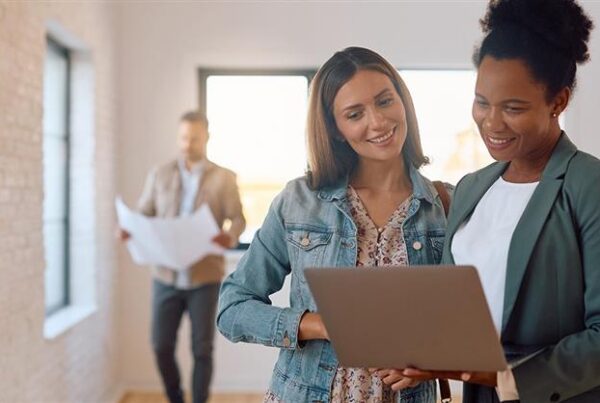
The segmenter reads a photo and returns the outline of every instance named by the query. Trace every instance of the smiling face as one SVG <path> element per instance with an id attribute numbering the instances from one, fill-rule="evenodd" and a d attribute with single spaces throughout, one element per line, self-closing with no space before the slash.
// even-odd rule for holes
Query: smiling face
<path id="1" fill-rule="evenodd" d="M 392 82 L 385 74 L 371 70 L 360 70 L 340 88 L 335 97 L 333 104 L 333 113 L 337 128 L 344 139 L 358 155 L 360 159 L 366 160 L 386 161 L 396 158 L 400 158 L 407 133 L 406 115 L 403 103 Z"/>
<path id="2" fill-rule="evenodd" d="M 525 63 L 518 59 L 507 59 L 499 60 L 487 55 L 479 65 L 476 87 L 476 95 L 472 111 L 473 116 L 485 144 L 492 157 L 499 161 L 511 161 L 526 165 L 534 161 L 544 161 L 548 159 L 560 135 L 557 116 L 565 108 L 568 95 L 564 91 L 548 103 L 545 84 L 535 81 Z"/>

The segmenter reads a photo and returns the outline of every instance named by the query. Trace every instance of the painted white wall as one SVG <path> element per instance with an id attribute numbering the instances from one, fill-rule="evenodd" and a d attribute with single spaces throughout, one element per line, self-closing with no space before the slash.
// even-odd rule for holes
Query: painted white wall
<path id="1" fill-rule="evenodd" d="M 356 2 L 330 1 L 321 3 L 289 1 L 269 2 L 183 2 L 173 3 L 147 2 L 125 2 L 119 5 L 119 44 L 120 96 L 118 102 L 120 121 L 118 145 L 118 188 L 127 202 L 133 203 L 139 195 L 146 173 L 154 163 L 165 161 L 175 155 L 174 136 L 177 120 L 183 111 L 197 106 L 197 67 L 250 67 L 317 67 L 338 49 L 353 45 L 366 46 L 378 51 L 398 67 L 419 68 L 469 68 L 472 49 L 480 38 L 478 20 L 486 9 L 483 1 L 447 1 Z M 121 377 L 126 384 L 139 387 L 159 388 L 149 343 L 150 277 L 145 269 L 134 267 L 125 252 L 121 250 L 119 288 L 120 301 Z M 215 390 L 264 390 L 276 351 L 259 346 L 233 345 L 218 337 L 216 349 L 216 371 L 213 383 Z M 594 124 L 599 104 L 595 92 L 600 86 L 600 63 L 594 62 L 583 68 L 579 78 L 580 87 L 567 119 L 567 127 L 576 143 L 596 155 L 600 155 L 600 139 L 595 136 Z M 180 332 L 180 354 L 185 372 L 189 372 L 189 328 L 185 325 Z M 588 1 L 584 6 L 600 25 L 600 4 Z M 600 42 L 596 35 L 592 42 L 592 55 L 600 58 Z M 249 152 L 232 148 L 232 153 Z"/>
<path id="2" fill-rule="evenodd" d="M 580 2 L 595 22 L 596 30 L 592 32 L 590 50 L 592 61 L 582 67 L 578 71 L 578 84 L 567 113 L 565 125 L 571 139 L 576 143 L 579 148 L 596 156 L 600 156 L 600 136 L 597 129 L 598 125 L 598 113 L 600 105 L 600 100 L 598 96 L 600 88 L 600 3 L 592 0 L 589 0 Z"/>

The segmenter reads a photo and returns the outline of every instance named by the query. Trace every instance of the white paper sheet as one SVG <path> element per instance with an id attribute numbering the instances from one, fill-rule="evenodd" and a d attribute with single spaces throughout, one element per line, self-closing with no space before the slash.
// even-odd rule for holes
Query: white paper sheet
<path id="1" fill-rule="evenodd" d="M 176 270 L 184 270 L 200 260 L 208 254 L 223 254 L 224 249 L 211 241 L 221 231 L 218 226 L 207 204 L 203 204 L 193 215 L 170 218 L 147 217 L 128 208 L 119 196 L 115 202 L 120 229 L 121 228 L 130 233 L 131 237 L 127 242 L 128 249 L 134 262 L 140 265 L 155 265 L 164 266 Z"/>

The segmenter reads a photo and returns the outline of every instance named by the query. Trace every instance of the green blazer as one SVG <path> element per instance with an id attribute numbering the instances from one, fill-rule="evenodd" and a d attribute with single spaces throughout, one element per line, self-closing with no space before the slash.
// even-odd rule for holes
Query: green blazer
<path id="1" fill-rule="evenodd" d="M 543 352 L 512 368 L 522 403 L 561 402 L 600 402 L 600 160 L 577 149 L 567 136 L 563 133 L 515 230 L 509 248 L 501 338 L 503 346 L 544 347 Z M 507 168 L 508 163 L 496 162 L 463 178 L 456 187 L 449 215 L 443 261 L 448 264 L 454 264 L 451 249 L 453 236 L 462 223 L 468 220 L 482 196 Z M 465 397 L 469 397 L 471 385 L 465 384 Z"/>

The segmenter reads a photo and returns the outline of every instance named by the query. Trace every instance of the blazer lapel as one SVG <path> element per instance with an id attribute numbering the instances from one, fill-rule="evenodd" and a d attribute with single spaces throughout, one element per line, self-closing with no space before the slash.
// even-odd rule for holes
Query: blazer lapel
<path id="1" fill-rule="evenodd" d="M 539 236 L 552 209 L 558 194 L 562 187 L 564 175 L 568 166 L 568 163 L 577 150 L 564 133 L 559 140 L 535 190 L 516 227 L 511 240 L 508 257 L 502 329 L 506 326 L 514 308 L 525 272 Z"/>
<path id="2" fill-rule="evenodd" d="M 194 203 L 194 210 L 197 210 L 207 199 L 207 193 L 211 194 L 211 190 L 209 188 L 208 193 L 206 187 L 209 182 L 211 181 L 207 181 L 208 177 L 212 174 L 215 167 L 215 164 L 209 161 L 210 160 L 205 160 L 200 180 L 198 185 L 198 189 Z"/>
<path id="3" fill-rule="evenodd" d="M 525 209 L 515 229 L 510 243 L 507 267 L 504 307 L 502 329 L 504 329 L 512 312 L 529 260 L 548 215 L 553 207 L 556 197 L 562 186 L 562 180 L 554 179 L 549 179 L 540 181 Z"/>
<path id="4" fill-rule="evenodd" d="M 179 165 L 180 164 L 176 161 L 173 168 L 174 169 L 173 174 L 171 177 L 171 182 L 169 185 L 171 200 L 170 206 L 171 206 L 170 216 L 178 216 L 180 208 L 182 195 L 182 180 Z"/>

